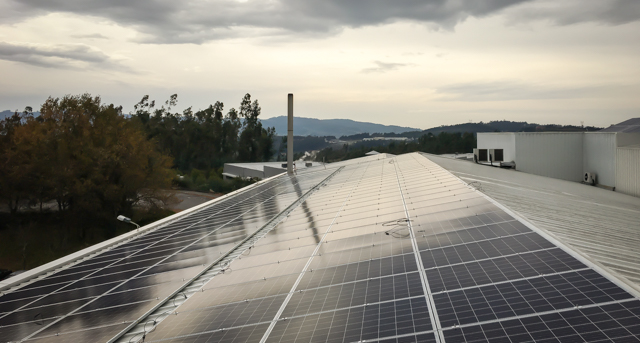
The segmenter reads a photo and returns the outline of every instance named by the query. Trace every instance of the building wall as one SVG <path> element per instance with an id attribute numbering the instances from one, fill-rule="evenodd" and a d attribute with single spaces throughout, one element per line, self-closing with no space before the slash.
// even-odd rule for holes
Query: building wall
<path id="1" fill-rule="evenodd" d="M 268 166 L 265 166 L 264 169 L 264 177 L 266 178 L 270 177 L 287 172 L 287 169 L 285 168 L 280 168 Z"/>
<path id="2" fill-rule="evenodd" d="M 635 196 L 640 196 L 640 147 L 622 147 L 616 149 L 616 191 Z"/>
<path id="3" fill-rule="evenodd" d="M 616 150 L 617 142 L 616 133 L 584 133 L 583 142 L 583 167 L 582 172 L 595 172 L 597 175 L 597 183 L 609 187 L 614 187 L 616 183 Z"/>
<path id="4" fill-rule="evenodd" d="M 489 149 L 500 148 L 504 149 L 504 161 L 516 161 L 516 168 L 521 171 L 538 175 L 579 182 L 583 180 L 584 172 L 593 172 L 597 174 L 597 180 L 598 184 L 609 187 L 615 187 L 619 191 L 640 196 L 640 166 L 638 166 L 640 146 L 640 133 L 593 132 L 581 133 L 544 132 L 542 133 L 478 133 L 477 147 L 481 149 Z M 630 145 L 636 145 L 628 150 L 619 150 Z"/>
<path id="5" fill-rule="evenodd" d="M 521 171 L 533 174 L 578 182 L 582 181 L 583 167 L 583 133 L 519 133 L 515 136 L 516 144 L 516 161 L 517 169 Z"/>
<path id="6" fill-rule="evenodd" d="M 482 149 L 503 149 L 503 157 L 504 161 L 508 162 L 512 161 L 516 161 L 516 137 L 515 133 L 477 133 L 477 148 Z"/>
<path id="7" fill-rule="evenodd" d="M 233 174 L 242 177 L 256 177 L 261 179 L 264 178 L 264 173 L 262 170 L 258 170 L 244 167 L 232 164 L 225 164 L 223 171 L 224 173 Z"/>

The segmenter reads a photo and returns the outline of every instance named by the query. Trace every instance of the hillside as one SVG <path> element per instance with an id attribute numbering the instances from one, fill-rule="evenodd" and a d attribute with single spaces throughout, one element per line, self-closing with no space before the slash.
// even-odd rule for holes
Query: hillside
<path id="1" fill-rule="evenodd" d="M 414 128 L 354 121 L 347 119 L 319 119 L 300 117 L 294 117 L 294 133 L 298 136 L 333 136 L 337 137 L 367 132 L 370 133 L 398 133 L 414 131 L 420 132 L 420 129 Z M 261 120 L 263 127 L 275 127 L 277 135 L 284 136 L 287 134 L 287 116 L 280 116 Z"/>
<path id="2" fill-rule="evenodd" d="M 487 132 L 542 132 L 555 131 L 570 132 L 597 131 L 603 128 L 589 126 L 583 127 L 568 125 L 546 124 L 543 125 L 534 123 L 506 121 L 494 121 L 486 123 L 481 122 L 477 123 L 466 123 L 436 127 L 417 132 L 409 132 L 398 134 L 385 134 L 382 136 L 402 136 L 406 137 L 417 138 L 425 134 L 430 133 L 437 135 L 443 132 L 453 133 L 458 132 L 468 132 L 472 133 Z"/>

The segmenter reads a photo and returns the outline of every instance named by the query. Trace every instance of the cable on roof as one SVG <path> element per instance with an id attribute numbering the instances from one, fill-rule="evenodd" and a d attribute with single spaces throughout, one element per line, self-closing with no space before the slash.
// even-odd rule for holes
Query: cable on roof
<path id="1" fill-rule="evenodd" d="M 407 238 L 410 236 L 409 227 L 408 229 L 409 220 L 406 218 L 400 218 L 400 219 L 384 222 L 380 225 L 387 227 L 393 227 L 385 232 L 385 234 L 391 236 L 395 238 Z"/>
<path id="2" fill-rule="evenodd" d="M 148 332 L 146 328 L 148 323 L 152 323 L 152 330 L 158 322 L 154 319 L 155 320 L 150 320 L 145 322 L 145 324 L 143 328 L 144 333 L 146 336 L 146 333 L 151 331 L 150 329 Z M 144 335 L 143 337 L 143 342 L 144 340 Z"/>
<path id="3" fill-rule="evenodd" d="M 230 265 L 230 261 L 228 261 L 222 265 L 221 268 L 220 272 L 223 274 L 229 274 L 233 271 L 232 270 L 229 266 Z"/>
<path id="4" fill-rule="evenodd" d="M 177 294 L 173 299 L 173 303 L 174 307 L 178 307 L 179 306 L 175 304 L 175 302 L 179 295 L 183 295 L 182 296 L 186 301 L 187 297 L 183 292 L 181 292 Z"/>

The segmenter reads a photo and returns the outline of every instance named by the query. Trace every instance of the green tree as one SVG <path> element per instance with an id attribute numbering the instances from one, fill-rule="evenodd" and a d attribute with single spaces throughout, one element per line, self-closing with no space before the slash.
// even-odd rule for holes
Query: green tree
<path id="1" fill-rule="evenodd" d="M 190 107 L 179 114 L 171 112 L 171 108 L 177 105 L 177 95 L 174 95 L 159 108 L 155 108 L 155 103 L 145 95 L 135 107 L 131 117 L 140 123 L 150 139 L 154 139 L 160 150 L 172 156 L 174 162 L 173 166 L 188 175 L 192 169 L 199 169 L 208 172 L 221 168 L 227 162 L 243 161 L 252 162 L 270 160 L 273 154 L 273 139 L 276 130 L 272 128 L 263 128 L 259 120 L 261 109 L 257 100 L 252 102 L 250 94 L 244 96 L 238 109 L 232 108 L 224 115 L 224 103 L 216 102 L 205 109 L 194 112 Z"/>
<path id="2" fill-rule="evenodd" d="M 164 189 L 170 188 L 173 172 L 169 169 L 172 163 L 170 157 L 158 152 L 153 141 L 149 141 L 143 132 L 139 122 L 128 120 L 122 113 L 121 107 L 102 104 L 100 98 L 85 94 L 78 96 L 66 96 L 62 98 L 50 98 L 42 105 L 40 117 L 25 116 L 19 125 L 10 126 L 16 122 L 2 124 L 4 130 L 11 133 L 1 135 L 10 143 L 2 148 L 3 163 L 3 169 L 10 169 L 10 173 L 2 177 L 3 182 L 9 180 L 19 185 L 26 183 L 31 186 L 15 190 L 13 198 L 33 198 L 42 201 L 55 200 L 61 212 L 68 212 L 78 222 L 81 236 L 85 235 L 87 228 L 94 227 L 97 220 L 105 222 L 112 221 L 118 213 L 130 213 L 133 205 L 143 203 L 148 206 L 159 206 L 171 197 Z M 3 187 L 2 193 L 8 190 Z"/>

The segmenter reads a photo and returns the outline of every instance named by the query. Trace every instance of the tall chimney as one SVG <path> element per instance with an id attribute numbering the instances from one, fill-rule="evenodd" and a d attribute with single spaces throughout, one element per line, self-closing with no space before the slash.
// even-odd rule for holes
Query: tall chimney
<path id="1" fill-rule="evenodd" d="M 287 174 L 293 174 L 293 115 L 293 94 L 289 93 L 288 96 L 288 125 L 287 148 Z"/>

